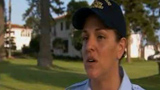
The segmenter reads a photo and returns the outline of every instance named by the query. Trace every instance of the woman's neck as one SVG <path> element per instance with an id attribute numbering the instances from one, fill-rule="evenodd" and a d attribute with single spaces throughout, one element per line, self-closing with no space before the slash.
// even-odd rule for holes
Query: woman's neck
<path id="1" fill-rule="evenodd" d="M 121 84 L 121 80 L 122 82 L 119 72 L 119 67 L 115 68 L 111 70 L 110 71 L 110 72 L 104 75 L 99 78 L 95 79 L 91 79 L 90 81 L 91 89 L 94 90 L 118 90 Z"/>

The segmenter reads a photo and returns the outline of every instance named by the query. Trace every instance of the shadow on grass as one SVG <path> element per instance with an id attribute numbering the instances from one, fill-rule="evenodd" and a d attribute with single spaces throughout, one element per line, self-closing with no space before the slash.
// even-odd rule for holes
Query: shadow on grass
<path id="1" fill-rule="evenodd" d="M 131 80 L 133 84 L 134 83 L 137 84 L 141 86 L 147 90 L 160 90 L 160 76 L 158 73 L 157 75 L 149 76 L 150 77 L 145 77 L 137 79 L 133 79 Z"/>
<path id="2" fill-rule="evenodd" d="M 81 74 L 72 72 L 71 73 L 69 69 L 61 67 L 57 65 L 54 65 L 55 68 L 50 70 L 40 68 L 36 66 L 32 65 L 23 65 L 11 64 L 7 62 L 2 62 L 4 63 L 0 63 L 0 74 L 5 74 L 14 79 L 27 83 L 32 83 L 30 84 L 38 83 L 46 85 L 55 86 L 65 88 L 76 82 L 84 80 L 87 77 L 83 74 Z M 15 90 L 17 89 L 12 89 Z"/>
<path id="3" fill-rule="evenodd" d="M 4 85 L 0 84 L 0 87 L 6 88 L 12 90 L 21 90 L 19 89 L 18 89 L 11 87 Z"/>

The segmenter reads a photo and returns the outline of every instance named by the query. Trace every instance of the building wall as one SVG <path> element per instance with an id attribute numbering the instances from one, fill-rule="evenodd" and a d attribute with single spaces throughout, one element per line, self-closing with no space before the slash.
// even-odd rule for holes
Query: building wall
<path id="1" fill-rule="evenodd" d="M 141 35 L 139 34 L 132 34 L 131 37 L 131 56 L 132 58 L 136 58 L 140 57 L 140 51 L 139 53 L 140 45 Z"/>
<path id="2" fill-rule="evenodd" d="M 17 50 L 21 50 L 23 46 L 29 46 L 29 44 L 31 40 L 31 35 L 32 31 L 28 29 L 22 29 L 20 30 L 20 29 L 16 31 L 18 31 L 16 36 L 15 39 L 16 44 L 17 48 Z"/>
<path id="3" fill-rule="evenodd" d="M 51 43 L 53 41 L 54 41 L 55 38 L 60 38 L 64 40 L 67 40 L 68 42 L 68 52 L 63 52 L 63 50 L 62 49 L 58 49 L 54 48 L 53 51 L 55 52 L 52 52 L 56 55 L 60 55 L 65 56 L 77 57 L 75 56 L 81 57 L 81 55 L 80 51 L 77 51 L 72 44 L 71 36 L 71 32 L 73 28 L 73 27 L 70 23 L 69 28 L 70 29 L 66 29 L 66 26 L 68 23 L 65 18 L 61 18 L 61 19 L 56 20 L 56 22 L 55 26 L 52 27 L 51 38 Z M 63 24 L 63 30 L 61 26 L 61 25 Z M 51 44 L 52 49 L 53 48 L 52 43 Z"/>
<path id="4" fill-rule="evenodd" d="M 14 41 L 16 45 L 16 50 L 21 50 L 24 45 L 27 46 L 29 46 L 30 40 L 31 42 L 31 37 L 32 29 L 18 28 L 13 28 L 12 27 L 11 32 L 12 30 L 11 37 L 14 37 Z M 10 36 L 9 35 L 8 32 L 6 35 L 5 33 L 5 38 Z M 6 44 L 5 46 L 7 47 L 10 46 Z"/>
<path id="5" fill-rule="evenodd" d="M 57 55 L 69 56 L 73 57 L 77 56 L 81 57 L 81 52 L 76 50 L 72 44 L 71 37 L 71 32 L 73 28 L 73 27 L 71 24 L 70 27 L 67 31 L 66 26 L 66 21 L 65 17 L 61 16 L 63 17 L 61 17 L 57 19 L 56 20 L 56 25 L 52 27 L 51 40 L 52 42 L 55 38 L 59 37 L 57 38 L 62 38 L 64 40 L 68 40 L 68 51 L 69 52 L 65 53 L 60 49 L 54 49 L 54 54 Z M 131 58 L 137 58 L 141 56 L 141 47 L 140 49 L 141 35 L 139 34 L 131 34 Z M 152 54 L 154 51 L 154 49 L 149 47 L 150 46 L 146 46 L 144 52 L 144 56 L 147 61 L 148 56 L 152 55 Z M 63 23 L 63 30 L 61 30 L 61 23 Z M 52 44 L 51 47 L 53 47 Z"/>
<path id="6" fill-rule="evenodd" d="M 141 44 L 140 39 L 141 41 L 141 35 L 139 34 L 132 34 L 131 37 L 131 56 L 132 58 L 136 58 L 140 57 L 141 53 L 140 48 L 140 42 Z M 144 59 L 147 60 L 148 60 L 148 58 L 149 56 L 154 54 L 155 53 L 154 48 L 154 46 L 152 45 L 148 45 L 144 46 Z"/>
<path id="7" fill-rule="evenodd" d="M 150 55 L 154 55 L 155 54 L 154 47 L 153 45 L 146 45 L 144 49 L 144 56 L 145 60 L 148 60 L 148 58 Z"/>

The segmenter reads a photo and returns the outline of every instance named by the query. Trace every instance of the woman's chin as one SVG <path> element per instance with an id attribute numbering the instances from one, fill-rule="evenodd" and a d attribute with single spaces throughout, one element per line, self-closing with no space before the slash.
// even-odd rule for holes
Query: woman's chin
<path id="1" fill-rule="evenodd" d="M 99 75 L 98 72 L 94 71 L 87 71 L 87 75 L 89 79 L 94 79 L 98 78 Z"/>

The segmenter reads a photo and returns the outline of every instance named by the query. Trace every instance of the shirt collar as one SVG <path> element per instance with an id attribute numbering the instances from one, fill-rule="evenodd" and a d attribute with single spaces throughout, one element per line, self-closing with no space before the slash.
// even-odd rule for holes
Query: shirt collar
<path id="1" fill-rule="evenodd" d="M 132 90 L 132 85 L 129 78 L 126 73 L 124 69 L 121 67 L 120 73 L 121 71 L 123 74 L 122 80 L 119 90 Z"/>
<path id="2" fill-rule="evenodd" d="M 132 82 L 131 84 L 130 80 L 125 71 L 121 66 L 120 69 L 120 75 L 122 75 L 122 80 L 119 90 L 132 90 Z M 89 80 L 88 78 L 86 85 L 85 86 L 85 90 L 91 90 L 89 82 Z"/>
<path id="3" fill-rule="evenodd" d="M 86 84 L 84 88 L 86 88 L 83 90 L 91 90 L 89 82 L 89 79 L 88 79 Z"/>

